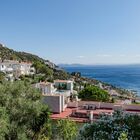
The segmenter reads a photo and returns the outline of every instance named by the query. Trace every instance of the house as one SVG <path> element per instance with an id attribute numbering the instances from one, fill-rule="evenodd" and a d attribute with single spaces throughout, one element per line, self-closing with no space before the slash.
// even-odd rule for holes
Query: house
<path id="1" fill-rule="evenodd" d="M 8 60 L 4 60 L 6 61 L 0 61 L 0 71 L 6 74 L 6 79 L 9 80 L 13 80 L 13 75 L 14 77 L 13 71 L 12 64 L 17 62 L 16 60 L 16 62 Z"/>
<path id="2" fill-rule="evenodd" d="M 41 91 L 43 98 L 43 102 L 48 105 L 51 110 L 51 112 L 56 113 L 60 113 L 64 111 L 67 106 L 67 105 L 70 101 L 70 96 L 73 90 L 73 85 L 70 85 L 74 82 L 64 81 L 62 83 L 62 80 L 57 80 L 57 82 L 55 81 L 54 83 L 44 82 L 37 83 L 33 85 L 34 87 L 39 89 Z M 63 84 L 66 84 L 65 89 L 63 87 L 63 90 L 60 90 L 60 86 L 63 86 Z"/>
<path id="3" fill-rule="evenodd" d="M 112 97 L 116 97 L 120 96 L 120 94 L 114 90 L 108 90 L 108 92 Z"/>
<path id="4" fill-rule="evenodd" d="M 0 71 L 5 72 L 6 70 L 6 65 L 1 63 L 0 64 Z"/>
<path id="5" fill-rule="evenodd" d="M 42 93 L 44 95 L 51 95 L 55 93 L 57 89 L 55 88 L 53 83 L 47 82 L 41 82 L 34 85 L 34 87 L 38 88 Z"/>
<path id="6" fill-rule="evenodd" d="M 21 75 L 31 75 L 35 73 L 35 69 L 36 68 L 32 67 L 32 63 L 23 62 L 19 63 L 20 65 L 20 67 Z"/>
<path id="7" fill-rule="evenodd" d="M 0 61 L 0 71 L 4 72 L 9 79 L 10 76 L 10 78 L 12 77 L 17 78 L 21 75 L 31 75 L 35 73 L 35 68 L 32 67 L 32 63 L 22 62 L 21 63 L 17 61 L 9 60 L 3 60 L 5 61 Z"/>
<path id="8" fill-rule="evenodd" d="M 134 102 L 140 104 L 140 97 L 136 97 L 134 101 L 136 101 Z"/>
<path id="9" fill-rule="evenodd" d="M 41 82 L 33 85 L 34 87 L 39 89 L 41 91 L 43 98 L 43 103 L 47 104 L 50 109 L 51 112 L 54 113 L 60 113 L 64 111 L 67 106 L 68 101 L 66 93 L 60 93 L 56 91 L 58 90 L 54 87 L 54 83 L 46 82 Z"/>
<path id="10" fill-rule="evenodd" d="M 74 82 L 70 80 L 55 80 L 54 83 L 55 87 L 59 90 L 71 90 L 69 91 L 73 92 L 73 86 Z"/>

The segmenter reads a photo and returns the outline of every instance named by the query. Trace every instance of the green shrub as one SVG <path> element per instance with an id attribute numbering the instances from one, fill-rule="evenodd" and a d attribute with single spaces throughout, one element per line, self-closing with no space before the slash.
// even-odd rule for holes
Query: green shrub
<path id="1" fill-rule="evenodd" d="M 109 101 L 109 97 L 110 97 L 107 91 L 103 90 L 96 86 L 89 86 L 85 87 L 82 91 L 79 92 L 78 97 L 83 100 L 96 101 L 103 101 L 104 102 Z"/>

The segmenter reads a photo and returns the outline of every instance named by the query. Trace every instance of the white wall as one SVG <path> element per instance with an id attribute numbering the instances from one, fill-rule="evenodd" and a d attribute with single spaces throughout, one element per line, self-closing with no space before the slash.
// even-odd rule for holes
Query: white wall
<path id="1" fill-rule="evenodd" d="M 43 96 L 43 102 L 48 105 L 51 111 L 51 112 L 56 113 L 60 113 L 64 111 L 66 106 L 65 105 L 64 100 L 64 96 L 61 95 L 60 97 L 60 95 L 56 96 L 52 96 L 46 95 L 48 96 Z"/>
<path id="2" fill-rule="evenodd" d="M 4 64 L 0 64 L 0 71 L 5 72 L 6 70 L 6 66 Z"/>

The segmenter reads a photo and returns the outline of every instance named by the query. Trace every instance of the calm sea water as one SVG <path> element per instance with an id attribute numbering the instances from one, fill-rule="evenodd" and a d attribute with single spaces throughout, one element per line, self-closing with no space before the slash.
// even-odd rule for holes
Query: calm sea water
<path id="1" fill-rule="evenodd" d="M 65 70 L 69 72 L 81 72 L 82 76 L 84 76 L 90 78 L 94 78 L 101 81 L 106 82 L 110 84 L 114 85 L 118 87 L 120 87 L 131 90 L 134 90 L 138 92 L 138 95 L 140 95 L 140 65 L 124 65 L 122 66 L 92 66 L 74 67 L 64 67 Z"/>

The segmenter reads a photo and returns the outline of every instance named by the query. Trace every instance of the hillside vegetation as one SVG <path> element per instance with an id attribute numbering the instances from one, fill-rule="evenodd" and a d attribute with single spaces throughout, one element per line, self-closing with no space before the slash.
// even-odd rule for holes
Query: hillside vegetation
<path id="1" fill-rule="evenodd" d="M 45 60 L 41 58 L 36 55 L 30 54 L 31 53 L 22 52 L 18 52 L 13 50 L 6 47 L 1 44 L 0 45 L 0 58 L 3 60 L 7 59 L 8 60 L 13 60 L 24 61 L 28 61 L 32 62 L 37 61 L 45 61 Z"/>
<path id="2" fill-rule="evenodd" d="M 48 60 L 43 59 L 36 55 L 24 52 L 18 52 L 8 48 L 1 44 L 0 45 L 0 56 L 1 60 L 16 60 L 20 62 L 30 62 L 34 64 L 32 65 L 36 68 L 37 74 L 42 73 L 40 74 L 45 74 L 45 76 L 47 79 L 51 77 L 51 80 L 56 79 L 68 79 L 70 75 L 64 71 L 60 69 L 54 64 Z"/>

